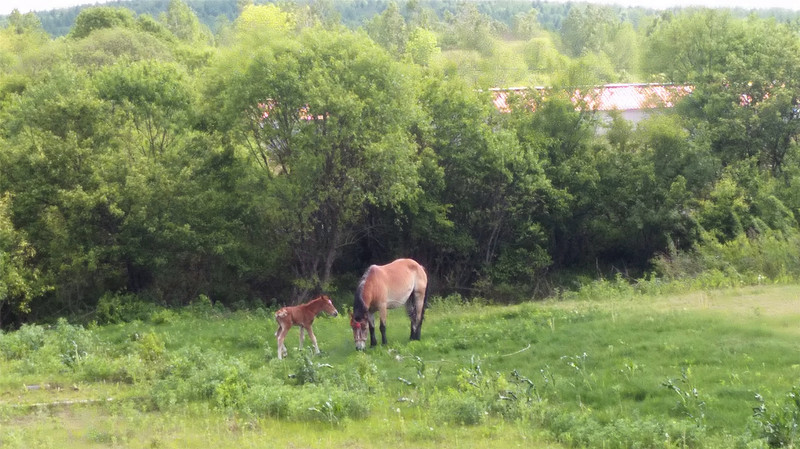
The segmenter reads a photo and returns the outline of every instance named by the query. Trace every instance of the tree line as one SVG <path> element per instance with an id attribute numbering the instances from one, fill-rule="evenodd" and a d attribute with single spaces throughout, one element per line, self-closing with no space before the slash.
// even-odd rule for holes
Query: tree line
<path id="1" fill-rule="evenodd" d="M 82 316 L 111 301 L 142 301 L 181 306 L 204 296 L 226 305 L 287 303 L 321 290 L 348 295 L 366 266 L 402 256 L 417 258 L 427 269 L 435 291 L 511 301 L 545 295 L 595 275 L 691 274 L 703 269 L 702 259 L 680 258 L 716 245 L 764 238 L 784 248 L 797 242 L 800 166 L 798 150 L 800 39 L 798 24 L 707 9 L 655 13 L 636 28 L 609 9 L 590 5 L 571 9 L 560 31 L 546 30 L 533 8 L 515 16 L 513 29 L 500 27 L 473 4 L 464 4 L 444 19 L 419 3 L 391 4 L 356 30 L 345 27 L 327 2 L 256 5 L 240 2 L 237 18 L 213 33 L 182 0 L 173 0 L 158 18 L 112 5 L 83 9 L 65 37 L 50 38 L 36 15 L 13 13 L 0 33 L 0 314 L 5 325 L 60 315 Z M 571 101 L 569 86 L 633 79 L 657 80 L 693 85 L 693 93 L 679 104 L 634 126 L 616 113 L 608 123 Z M 549 82 L 548 95 L 513 104 L 511 113 L 498 112 L 485 88 L 510 82 Z M 517 68 L 514 79 L 494 70 L 499 61 Z M 799 264 L 793 258 L 774 266 L 776 276 Z"/>

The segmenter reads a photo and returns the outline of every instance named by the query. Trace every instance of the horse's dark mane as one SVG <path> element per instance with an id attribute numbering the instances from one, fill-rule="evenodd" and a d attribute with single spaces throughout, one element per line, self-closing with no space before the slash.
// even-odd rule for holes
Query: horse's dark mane
<path id="1" fill-rule="evenodd" d="M 363 300 L 363 291 L 366 280 L 371 270 L 371 266 L 364 274 L 359 282 L 355 295 L 353 307 L 353 318 L 357 321 L 362 321 L 368 312 Z"/>

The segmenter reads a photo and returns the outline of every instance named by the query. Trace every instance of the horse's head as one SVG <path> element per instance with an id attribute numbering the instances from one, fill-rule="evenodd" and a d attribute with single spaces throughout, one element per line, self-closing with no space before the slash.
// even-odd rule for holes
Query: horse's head
<path id="1" fill-rule="evenodd" d="M 329 315 L 334 317 L 338 316 L 338 312 L 331 300 L 327 295 L 322 295 L 319 297 L 323 300 L 322 310 L 326 312 Z"/>
<path id="2" fill-rule="evenodd" d="M 350 314 L 350 325 L 353 330 L 353 334 L 356 348 L 356 350 L 364 350 L 366 346 L 367 332 L 369 327 L 367 318 L 365 317 L 360 321 L 355 318 L 352 312 Z"/>

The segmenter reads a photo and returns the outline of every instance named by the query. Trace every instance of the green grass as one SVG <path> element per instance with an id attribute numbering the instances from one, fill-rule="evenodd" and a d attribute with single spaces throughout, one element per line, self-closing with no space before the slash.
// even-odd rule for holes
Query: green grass
<path id="1" fill-rule="evenodd" d="M 319 318 L 314 326 L 323 354 L 314 357 L 297 349 L 297 329 L 287 337 L 288 360 L 276 360 L 275 324 L 269 311 L 231 312 L 205 307 L 135 322 L 83 328 L 63 322 L 49 329 L 34 327 L 0 337 L 0 447 L 387 447 L 763 447 L 752 415 L 761 394 L 769 410 L 778 410 L 793 386 L 800 385 L 800 325 L 800 286 L 782 286 L 724 290 L 665 296 L 634 295 L 605 299 L 550 301 L 509 306 L 465 305 L 453 299 L 434 301 L 426 314 L 421 341 L 408 342 L 409 326 L 403 311 L 391 311 L 387 323 L 389 344 L 356 354 L 345 313 L 338 318 Z M 89 404 L 35 405 L 71 400 L 98 400 Z"/>

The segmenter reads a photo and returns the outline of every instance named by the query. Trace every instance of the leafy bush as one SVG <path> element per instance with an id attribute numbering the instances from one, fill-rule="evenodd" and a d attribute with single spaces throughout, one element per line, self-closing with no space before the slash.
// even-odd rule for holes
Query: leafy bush
<path id="1" fill-rule="evenodd" d="M 590 300 L 600 300 L 619 299 L 631 297 L 636 293 L 633 284 L 618 273 L 613 280 L 603 279 L 592 281 L 581 285 L 577 291 L 565 292 L 564 299 Z"/>
<path id="2" fill-rule="evenodd" d="M 290 407 L 291 398 L 295 395 L 294 389 L 281 385 L 257 385 L 247 391 L 242 404 L 244 411 L 257 416 L 267 416 L 280 419 L 286 419 L 290 417 L 291 408 Z"/>
<path id="3" fill-rule="evenodd" d="M 467 394 L 462 394 L 450 388 L 447 392 L 435 394 L 431 399 L 431 411 L 435 420 L 441 423 L 448 423 L 464 425 L 473 425 L 480 424 L 488 413 L 484 405 L 480 399 L 475 396 Z"/>
<path id="4" fill-rule="evenodd" d="M 691 251 L 681 252 L 674 251 L 668 255 L 659 255 L 653 261 L 657 273 L 668 281 L 692 279 L 694 288 L 714 288 L 762 284 L 768 282 L 789 283 L 800 278 L 800 233 L 793 230 L 775 231 L 766 228 L 759 231 L 738 234 L 735 238 L 722 242 L 707 235 L 705 239 Z"/>
<path id="5" fill-rule="evenodd" d="M 332 423 L 336 423 L 346 418 L 353 419 L 362 419 L 369 415 L 368 399 L 362 393 L 345 391 L 340 389 L 336 386 L 325 386 L 321 387 L 311 386 L 305 386 L 295 393 L 292 405 L 292 415 L 294 419 L 309 421 L 320 421 Z"/>
<path id="6" fill-rule="evenodd" d="M 152 323 L 160 325 L 163 324 L 170 324 L 176 321 L 177 315 L 176 313 L 169 309 L 160 309 L 156 311 L 151 313 L 149 318 Z"/>
<path id="7" fill-rule="evenodd" d="M 602 422 L 596 419 L 590 412 L 576 413 L 559 413 L 551 410 L 546 416 L 544 425 L 552 434 L 556 440 L 570 447 L 601 447 L 611 449 L 655 448 L 667 448 L 678 447 L 683 448 L 702 447 L 704 433 L 702 429 L 684 421 L 670 421 L 656 420 L 649 418 L 622 418 L 607 422 Z"/>
<path id="8" fill-rule="evenodd" d="M 115 382 L 133 383 L 145 376 L 140 374 L 147 371 L 143 368 L 140 360 L 136 357 L 113 358 L 106 355 L 90 354 L 82 359 L 77 367 L 77 373 L 78 379 L 91 382 L 98 382 L 102 381 Z"/>
<path id="9" fill-rule="evenodd" d="M 150 317 L 156 307 L 152 303 L 141 301 L 136 295 L 129 293 L 114 293 L 106 292 L 99 300 L 95 310 L 95 320 L 101 324 L 109 324 L 126 322 L 130 322 L 136 320 L 144 320 Z"/>
<path id="10" fill-rule="evenodd" d="M 196 347 L 190 347 L 179 351 L 173 356 L 165 361 L 164 373 L 156 379 L 151 391 L 151 397 L 155 406 L 162 409 L 176 405 L 196 401 L 209 401 L 223 409 L 240 409 L 249 390 L 251 372 L 238 358 L 227 357 L 215 352 L 204 352 Z"/>
<path id="11" fill-rule="evenodd" d="M 45 327 L 34 324 L 23 324 L 17 332 L 7 333 L 0 333 L 0 352 L 6 360 L 21 359 L 28 356 L 35 351 L 42 347 L 45 343 Z"/>

